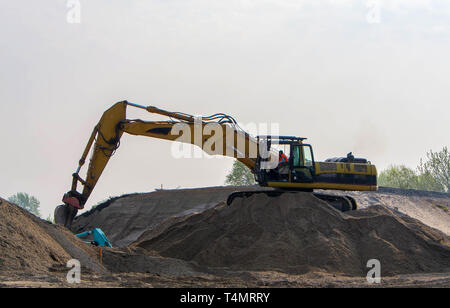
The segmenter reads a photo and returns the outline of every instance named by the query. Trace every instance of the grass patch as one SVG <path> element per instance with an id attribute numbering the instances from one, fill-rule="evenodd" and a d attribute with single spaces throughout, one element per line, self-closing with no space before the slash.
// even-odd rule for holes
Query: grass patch
<path id="1" fill-rule="evenodd" d="M 448 207 L 444 205 L 439 203 L 434 203 L 433 201 L 433 205 L 439 208 L 445 212 L 449 212 L 449 211 Z"/>

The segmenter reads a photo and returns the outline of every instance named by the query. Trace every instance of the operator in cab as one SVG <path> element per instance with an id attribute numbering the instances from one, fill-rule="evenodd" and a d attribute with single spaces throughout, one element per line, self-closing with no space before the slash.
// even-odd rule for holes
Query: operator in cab
<path id="1" fill-rule="evenodd" d="M 279 164 L 283 163 L 287 163 L 288 162 L 288 158 L 287 157 L 283 152 L 281 149 L 279 152 Z"/>
<path id="2" fill-rule="evenodd" d="M 289 161 L 288 157 L 284 154 L 282 150 L 280 150 L 279 153 L 279 161 L 278 165 L 276 169 L 278 173 L 279 180 L 286 181 L 288 180 L 289 172 Z"/>

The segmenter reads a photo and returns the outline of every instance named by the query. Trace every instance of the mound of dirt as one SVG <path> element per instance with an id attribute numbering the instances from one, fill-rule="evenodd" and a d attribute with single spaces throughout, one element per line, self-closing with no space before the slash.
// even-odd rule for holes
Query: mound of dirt
<path id="1" fill-rule="evenodd" d="M 146 273 L 169 276 L 201 276 L 200 272 L 196 270 L 195 264 L 191 264 L 188 262 L 182 260 L 162 257 L 143 249 L 121 248 L 116 248 L 112 249 L 105 249 L 103 257 L 103 264 L 110 270 L 115 273 Z"/>
<path id="2" fill-rule="evenodd" d="M 381 263 L 383 276 L 402 274 L 429 272 L 444 272 L 450 270 L 450 247 L 448 236 L 405 215 L 401 215 L 381 206 L 374 206 L 360 211 L 343 213 L 337 211 L 324 202 L 307 193 L 297 194 L 285 194 L 278 198 L 271 198 L 264 195 L 255 195 L 246 199 L 238 199 L 230 206 L 222 204 L 198 214 L 192 214 L 186 217 L 175 217 L 141 235 L 135 245 L 150 251 L 154 251 L 163 256 L 194 262 L 199 265 L 211 268 L 225 268 L 233 270 L 278 271 L 293 274 L 299 274 L 315 271 L 323 271 L 358 276 L 365 276 L 368 270 L 366 266 L 368 259 L 378 259 Z"/>
<path id="3" fill-rule="evenodd" d="M 350 195 L 356 200 L 360 209 L 364 209 L 373 205 L 379 205 L 389 209 L 395 212 L 405 214 L 411 217 L 419 220 L 423 223 L 427 225 L 440 230 L 450 236 L 450 194 L 444 193 L 393 188 L 379 187 L 378 192 L 352 192 L 324 191 L 322 193 L 342 195 Z"/>
<path id="4" fill-rule="evenodd" d="M 215 187 L 177 190 L 161 190 L 150 193 L 129 195 L 109 200 L 94 209 L 75 218 L 71 229 L 76 233 L 82 232 L 95 228 L 101 228 L 108 237 L 114 246 L 125 246 L 130 244 L 136 240 L 142 233 L 156 226 L 169 217 L 185 216 L 194 213 L 198 213 L 215 206 L 222 201 L 227 199 L 228 195 L 235 191 L 245 189 L 262 189 L 259 187 L 236 187 L 229 186 L 225 187 Z"/>
<path id="5" fill-rule="evenodd" d="M 96 261 L 96 252 L 94 248 L 87 245 L 78 239 L 66 229 L 46 222 L 40 219 L 23 209 L 0 198 L 0 272 L 9 272 L 18 271 L 30 273 L 48 273 L 50 269 L 65 267 L 67 261 L 74 258 L 79 260 L 83 268 L 96 272 L 103 273 L 107 271 Z"/>
<path id="6" fill-rule="evenodd" d="M 33 218 L 31 214 L 20 208 L 10 204 L 0 199 L 0 271 L 25 269 L 33 271 L 46 270 L 54 264 L 62 264 L 70 259 L 68 253 L 57 243 L 47 233 Z"/>

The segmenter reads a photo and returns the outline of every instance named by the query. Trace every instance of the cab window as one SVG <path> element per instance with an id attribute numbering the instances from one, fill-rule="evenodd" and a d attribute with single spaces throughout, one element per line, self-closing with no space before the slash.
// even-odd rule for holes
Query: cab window
<path id="1" fill-rule="evenodd" d="M 299 167 L 312 167 L 313 165 L 313 157 L 311 147 L 306 145 L 299 145 L 293 147 L 293 166 L 294 168 Z"/>
<path id="2" fill-rule="evenodd" d="M 300 153 L 300 148 L 299 146 L 295 146 L 293 149 L 293 166 L 295 167 L 299 167 L 300 165 L 301 156 Z"/>
<path id="3" fill-rule="evenodd" d="M 311 149 L 309 146 L 303 146 L 304 160 L 304 166 L 308 167 L 312 167 L 313 165 L 313 159 Z"/>

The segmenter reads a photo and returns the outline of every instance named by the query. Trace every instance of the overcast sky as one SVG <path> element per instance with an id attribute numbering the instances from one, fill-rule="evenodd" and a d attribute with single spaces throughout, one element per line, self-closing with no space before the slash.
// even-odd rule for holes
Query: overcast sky
<path id="1" fill-rule="evenodd" d="M 81 21 L 76 24 L 76 9 L 67 0 L 0 0 L 0 110 L 1 120 L 0 141 L 0 196 L 4 198 L 21 191 L 35 195 L 41 202 L 41 211 L 46 218 L 60 202 L 63 193 L 70 189 L 71 177 L 91 132 L 104 110 L 116 102 L 125 99 L 144 105 L 153 105 L 170 110 L 205 115 L 222 112 L 232 115 L 241 123 L 280 123 L 280 134 L 306 136 L 314 148 L 316 159 L 341 156 L 351 151 L 357 156 L 369 158 L 380 170 L 391 164 L 404 164 L 414 168 L 429 149 L 437 151 L 449 145 L 450 120 L 450 1 L 393 0 L 389 1 L 213 0 L 81 0 Z M 171 143 L 140 137 L 124 136 L 121 147 L 108 165 L 86 208 L 108 197 L 126 193 L 151 191 L 162 184 L 167 188 L 222 185 L 232 163 L 232 159 L 174 159 L 171 155 Z M 141 112 L 131 112 L 130 118 L 152 119 Z"/>

